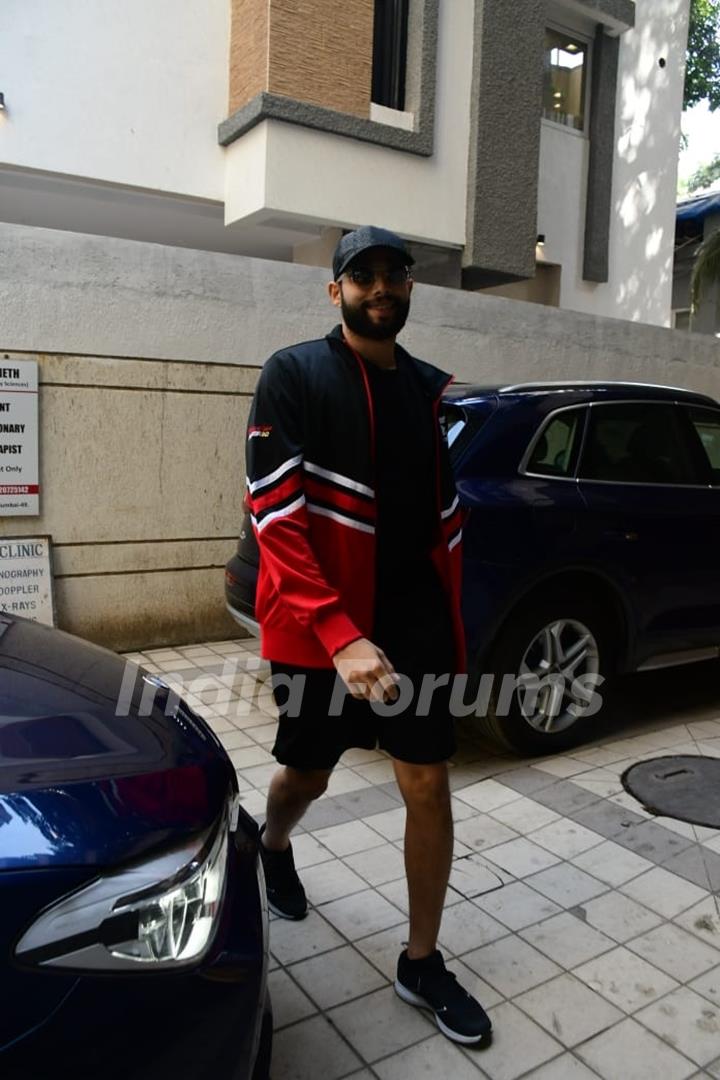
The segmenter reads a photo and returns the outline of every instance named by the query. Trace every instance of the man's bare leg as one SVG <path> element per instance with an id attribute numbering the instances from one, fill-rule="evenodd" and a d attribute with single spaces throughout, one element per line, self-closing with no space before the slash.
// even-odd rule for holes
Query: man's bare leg
<path id="1" fill-rule="evenodd" d="M 437 947 L 437 941 L 451 865 L 453 846 L 453 827 L 447 763 L 424 765 L 411 764 L 393 759 L 395 773 L 407 810 L 404 851 L 410 910 L 410 929 L 407 953 L 410 960 L 429 956 Z"/>
<path id="2" fill-rule="evenodd" d="M 274 774 L 270 785 L 267 804 L 266 823 L 262 838 L 263 845 L 270 851 L 283 851 L 288 847 L 291 830 L 302 818 L 312 801 L 320 797 L 326 789 L 332 770 L 299 770 L 286 766 L 281 768 Z"/>

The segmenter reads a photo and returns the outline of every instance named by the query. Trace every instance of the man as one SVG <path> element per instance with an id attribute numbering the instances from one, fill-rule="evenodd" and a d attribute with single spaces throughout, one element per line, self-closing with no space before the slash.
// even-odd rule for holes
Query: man
<path id="1" fill-rule="evenodd" d="M 449 704 L 451 674 L 464 668 L 464 646 L 459 604 L 461 515 L 438 419 L 439 398 L 450 377 L 407 353 L 394 342 L 410 311 L 412 257 L 397 234 L 366 226 L 344 236 L 335 250 L 329 296 L 342 315 L 342 323 L 324 339 L 283 349 L 268 360 L 259 379 L 248 428 L 248 499 L 261 554 L 256 609 L 262 632 L 263 655 L 270 659 L 280 718 L 274 753 L 282 767 L 271 780 L 261 846 L 270 907 L 283 918 L 302 919 L 307 911 L 306 895 L 294 867 L 290 834 L 312 801 L 322 795 L 341 753 L 352 746 L 380 747 L 389 752 L 406 809 L 405 856 L 410 915 L 409 941 L 398 962 L 396 990 L 406 1002 L 434 1010 L 439 1028 L 454 1041 L 476 1044 L 491 1030 L 487 1014 L 446 969 L 436 945 L 452 857 L 453 829 L 446 762 L 456 749 Z"/>

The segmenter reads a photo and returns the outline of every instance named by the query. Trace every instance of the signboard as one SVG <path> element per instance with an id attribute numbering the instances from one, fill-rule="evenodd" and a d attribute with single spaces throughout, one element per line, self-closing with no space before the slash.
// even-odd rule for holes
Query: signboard
<path id="1" fill-rule="evenodd" d="M 0 359 L 0 516 L 39 515 L 38 399 L 38 361 Z"/>
<path id="2" fill-rule="evenodd" d="M 54 626 L 54 613 L 50 559 L 50 536 L 33 537 L 0 537 L 0 610 L 34 620 L 50 626 Z"/>

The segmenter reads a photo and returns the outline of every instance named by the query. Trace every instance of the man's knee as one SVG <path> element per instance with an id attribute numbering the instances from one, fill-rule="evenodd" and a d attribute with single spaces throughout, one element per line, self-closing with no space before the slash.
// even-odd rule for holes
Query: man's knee
<path id="1" fill-rule="evenodd" d="M 326 791 L 332 770 L 300 770 L 285 766 L 285 780 L 294 792 L 310 801 L 320 798 Z"/>
<path id="2" fill-rule="evenodd" d="M 435 811 L 450 807 L 450 796 L 447 767 L 445 763 L 426 765 L 413 765 L 396 761 L 395 765 L 399 786 L 408 810 L 431 809 Z"/>

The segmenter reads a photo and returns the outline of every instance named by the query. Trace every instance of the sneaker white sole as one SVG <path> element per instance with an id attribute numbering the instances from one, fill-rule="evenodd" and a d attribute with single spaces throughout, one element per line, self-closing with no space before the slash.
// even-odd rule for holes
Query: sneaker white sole
<path id="1" fill-rule="evenodd" d="M 394 984 L 394 988 L 399 997 L 408 1004 L 433 1012 L 438 1026 L 442 1033 L 452 1041 L 468 1045 L 479 1043 L 490 1033 L 491 1028 L 479 1035 L 465 1036 L 448 1027 L 425 999 L 406 988 L 403 984 L 396 980 Z"/>

